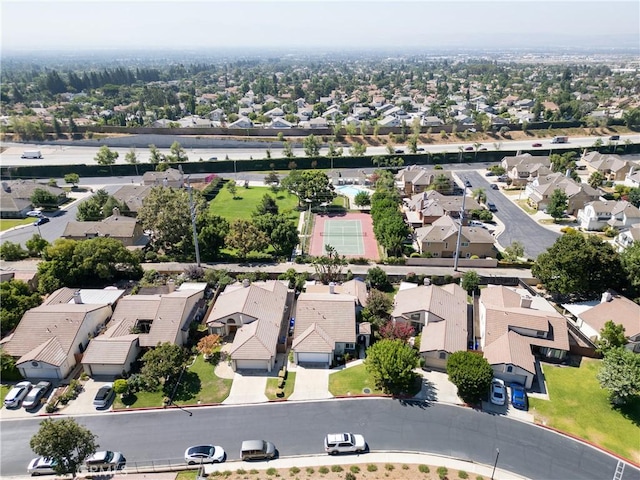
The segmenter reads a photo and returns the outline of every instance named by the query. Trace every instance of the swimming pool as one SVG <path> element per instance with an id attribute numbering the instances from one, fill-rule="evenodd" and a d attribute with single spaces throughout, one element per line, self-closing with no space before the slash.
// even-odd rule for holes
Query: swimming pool
<path id="1" fill-rule="evenodd" d="M 344 186 L 340 186 L 336 187 L 336 192 L 340 194 L 355 197 L 358 193 L 363 192 L 371 193 L 369 190 L 355 186 L 349 185 L 342 185 Z"/>

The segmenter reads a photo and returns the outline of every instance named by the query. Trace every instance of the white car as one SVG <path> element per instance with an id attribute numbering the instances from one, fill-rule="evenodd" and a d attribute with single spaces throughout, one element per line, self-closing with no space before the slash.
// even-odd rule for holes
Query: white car
<path id="1" fill-rule="evenodd" d="M 193 465 L 203 463 L 219 463 L 224 461 L 226 454 L 222 447 L 211 445 L 198 445 L 187 448 L 184 455 L 186 464 Z"/>
<path id="2" fill-rule="evenodd" d="M 9 392 L 4 399 L 4 403 L 5 407 L 12 408 L 19 408 L 21 405 L 23 400 L 27 395 L 32 388 L 32 384 L 28 381 L 24 381 L 16 384 Z"/>
<path id="3" fill-rule="evenodd" d="M 331 455 L 335 455 L 339 453 L 343 453 L 352 452 L 361 453 L 365 451 L 367 447 L 366 441 L 362 435 L 349 433 L 339 433 L 335 434 L 328 434 L 324 440 L 324 448 L 327 453 Z"/>
<path id="4" fill-rule="evenodd" d="M 29 211 L 25 214 L 29 217 L 42 217 L 43 215 L 41 211 L 37 210 L 31 210 L 33 211 Z"/>
<path id="5" fill-rule="evenodd" d="M 107 451 L 98 451 L 85 460 L 86 469 L 93 472 L 100 471 L 109 470 L 113 471 L 122 469 L 126 464 L 126 459 L 121 452 Z"/>
<path id="6" fill-rule="evenodd" d="M 491 384 L 490 402 L 496 405 L 501 406 L 505 405 L 506 401 L 506 390 L 504 382 L 502 380 L 494 378 Z"/>
<path id="7" fill-rule="evenodd" d="M 37 457 L 32 459 L 27 468 L 27 473 L 33 476 L 46 475 L 54 474 L 56 473 L 54 469 L 56 462 L 51 459 L 43 457 Z"/>

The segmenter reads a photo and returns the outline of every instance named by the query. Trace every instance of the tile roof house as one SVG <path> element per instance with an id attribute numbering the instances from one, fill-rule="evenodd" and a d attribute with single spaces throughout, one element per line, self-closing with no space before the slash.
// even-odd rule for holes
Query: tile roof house
<path id="1" fill-rule="evenodd" d="M 637 188 L 640 187 L 640 169 L 636 169 L 632 166 L 630 170 L 625 177 L 624 185 Z"/>
<path id="2" fill-rule="evenodd" d="M 91 375 L 116 376 L 129 371 L 133 362 L 143 348 L 151 348 L 161 343 L 184 345 L 188 337 L 188 328 L 192 321 L 201 315 L 202 307 L 206 283 L 193 283 L 185 282 L 176 289 L 166 294 L 142 295 L 132 295 L 121 298 L 116 307 L 105 332 L 91 341 L 82 360 L 84 371 Z"/>
<path id="3" fill-rule="evenodd" d="M 97 334 L 112 314 L 112 304 L 118 301 L 124 291 L 115 289 L 94 290 L 86 289 L 78 290 L 63 288 L 51 294 L 43 304 L 26 312 L 11 337 L 3 346 L 4 351 L 16 358 L 16 365 L 22 376 L 28 379 L 65 379 L 82 357 L 93 336 Z"/>
<path id="4" fill-rule="evenodd" d="M 180 188 L 184 185 L 184 175 L 182 171 L 174 168 L 169 168 L 164 171 L 148 171 L 144 173 L 142 180 L 144 186 L 160 186 Z"/>
<path id="5" fill-rule="evenodd" d="M 357 309 L 366 307 L 368 298 L 367 286 L 365 282 L 357 278 L 352 279 L 352 280 L 337 284 L 329 285 L 325 285 L 321 283 L 317 283 L 313 285 L 307 285 L 305 289 L 306 293 L 331 293 L 332 288 L 335 293 L 342 294 L 346 294 L 355 297 L 356 301 Z"/>
<path id="6" fill-rule="evenodd" d="M 450 216 L 446 215 L 434 221 L 432 225 L 418 228 L 415 231 L 416 240 L 421 254 L 430 253 L 432 257 L 447 258 L 454 258 L 456 252 L 459 223 Z M 486 229 L 474 226 L 462 226 L 459 258 L 469 258 L 474 255 L 480 258 L 495 257 L 497 252 L 494 246 L 494 238 Z"/>
<path id="7" fill-rule="evenodd" d="M 425 360 L 425 365 L 431 368 L 446 369 L 447 358 L 453 353 L 467 350 L 468 340 L 468 305 L 466 291 L 456 284 L 449 284 L 441 287 L 433 285 L 415 287 L 398 291 L 394 301 L 394 306 L 391 316 L 394 322 L 402 322 L 409 323 L 414 327 L 416 334 L 420 334 L 420 354 Z"/>
<path id="8" fill-rule="evenodd" d="M 130 213 L 131 214 L 136 215 L 139 210 L 142 206 L 144 200 L 151 190 L 153 186 L 149 185 L 133 185 L 124 185 L 112 194 L 113 197 L 127 206 L 129 210 L 128 212 L 120 212 L 126 215 Z"/>
<path id="9" fill-rule="evenodd" d="M 244 369 L 270 371 L 274 368 L 278 351 L 285 351 L 288 325 L 287 321 L 293 304 L 294 293 L 283 281 L 250 282 L 246 280 L 241 283 L 233 284 L 226 287 L 224 292 L 220 294 L 206 320 L 210 332 L 225 336 L 234 335 L 230 353 L 233 370 L 246 370 Z"/>
<path id="10" fill-rule="evenodd" d="M 621 159 L 619 155 L 605 154 L 601 154 L 595 150 L 584 155 L 581 159 L 587 163 L 587 172 L 592 173 L 597 171 L 604 175 L 606 180 L 615 181 L 624 181 L 627 174 L 631 171 L 633 164 L 629 161 Z"/>
<path id="11" fill-rule="evenodd" d="M 538 357 L 560 361 L 565 358 L 569 350 L 569 338 L 566 319 L 561 315 L 542 297 L 531 297 L 526 290 L 516 289 L 500 286 L 491 286 L 481 290 L 479 302 L 479 312 L 481 347 L 485 357 L 494 370 L 494 375 L 508 383 L 514 382 L 522 385 L 529 390 L 539 372 Z"/>
<path id="12" fill-rule="evenodd" d="M 629 229 L 618 234 L 614 239 L 613 243 L 614 247 L 618 252 L 622 252 L 626 248 L 630 247 L 635 242 L 640 242 L 640 223 L 633 225 Z"/>
<path id="13" fill-rule="evenodd" d="M 640 306 L 629 299 L 611 290 L 607 290 L 599 300 L 562 305 L 575 317 L 574 324 L 583 334 L 593 342 L 597 341 L 601 337 L 600 333 L 606 322 L 610 320 L 617 324 L 623 325 L 628 342 L 625 347 L 636 353 L 640 353 Z"/>
<path id="14" fill-rule="evenodd" d="M 450 172 L 441 170 L 429 170 L 416 165 L 411 165 L 399 171 L 395 176 L 396 184 L 402 193 L 409 195 L 413 195 L 424 192 L 427 188 L 433 184 L 437 177 L 444 176 L 449 180 L 450 190 L 451 192 L 455 183 Z"/>
<path id="15" fill-rule="evenodd" d="M 294 362 L 298 364 L 317 364 L 327 368 L 331 366 L 336 356 L 341 356 L 346 353 L 355 354 L 357 337 L 356 316 L 356 297 L 351 295 L 330 290 L 334 293 L 301 293 L 296 304 L 294 339 L 291 347 L 294 354 Z"/>
<path id="16" fill-rule="evenodd" d="M 56 196 L 57 200 L 56 206 L 62 204 L 67 198 L 66 192 L 61 188 L 47 185 L 31 180 L 18 180 L 14 181 L 1 181 L 2 190 L 0 193 L 0 217 L 5 218 L 25 218 L 28 211 L 32 209 L 32 205 L 31 198 L 36 189 L 42 189 Z"/>
<path id="17" fill-rule="evenodd" d="M 429 225 L 444 215 L 459 219 L 462 208 L 463 196 L 450 196 L 444 195 L 434 190 L 428 190 L 412 196 L 407 203 L 407 207 L 408 211 L 417 213 L 417 218 L 420 224 L 413 226 Z M 464 201 L 465 205 L 465 215 L 468 216 L 472 210 L 480 209 L 481 207 L 476 200 L 471 197 L 467 196 Z"/>
<path id="18" fill-rule="evenodd" d="M 540 210 L 545 210 L 553 193 L 557 189 L 563 190 L 567 197 L 567 212 L 573 214 L 590 202 L 598 200 L 600 196 L 597 190 L 587 184 L 581 183 L 577 183 L 572 179 L 556 173 L 545 176 L 539 176 L 525 188 L 525 194 L 528 195 L 528 202 L 531 206 Z"/>
<path id="19" fill-rule="evenodd" d="M 99 237 L 106 237 L 115 239 L 121 242 L 125 246 L 136 246 L 141 247 L 147 244 L 149 239 L 144 234 L 141 224 L 134 218 L 121 216 L 116 206 L 114 209 L 114 215 L 108 217 L 100 221 L 90 221 L 84 222 L 72 221 L 68 222 L 62 235 L 63 238 L 75 240 L 84 240 Z"/>
<path id="20" fill-rule="evenodd" d="M 627 201 L 618 201 L 608 200 L 602 201 L 599 200 L 587 203 L 584 207 L 578 211 L 577 219 L 582 229 L 587 230 L 602 230 L 608 227 L 613 227 L 619 229 L 629 229 L 632 225 L 640 223 L 640 209 L 639 209 Z"/>
<path id="21" fill-rule="evenodd" d="M 234 129 L 242 129 L 253 128 L 253 123 L 249 118 L 242 116 L 227 126 L 229 127 L 227 128 Z"/>

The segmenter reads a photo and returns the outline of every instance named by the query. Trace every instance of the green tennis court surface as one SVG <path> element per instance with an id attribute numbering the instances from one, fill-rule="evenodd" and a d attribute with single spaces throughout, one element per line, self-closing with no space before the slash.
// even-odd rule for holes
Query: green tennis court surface
<path id="1" fill-rule="evenodd" d="M 360 220 L 326 220 L 324 224 L 324 231 L 320 232 L 322 239 L 324 245 L 330 245 L 335 248 L 338 253 L 342 255 L 364 255 L 365 251 L 364 240 L 366 233 L 363 233 L 362 225 Z"/>

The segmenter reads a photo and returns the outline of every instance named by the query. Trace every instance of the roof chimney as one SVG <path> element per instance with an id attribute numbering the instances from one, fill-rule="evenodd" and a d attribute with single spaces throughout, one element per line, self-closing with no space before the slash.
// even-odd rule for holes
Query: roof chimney
<path id="1" fill-rule="evenodd" d="M 11 192 L 11 188 L 7 182 L 2 182 L 2 187 L 3 191 L 7 192 L 7 193 Z"/>
<path id="2" fill-rule="evenodd" d="M 245 289 L 246 288 L 250 286 L 250 280 L 247 278 L 246 278 L 242 280 L 242 285 Z"/>
<path id="3" fill-rule="evenodd" d="M 335 294 L 335 285 L 337 285 L 333 282 L 330 282 L 329 285 L 329 293 L 331 294 Z"/>
<path id="4" fill-rule="evenodd" d="M 175 285 L 175 283 L 173 279 L 169 279 L 167 282 L 167 284 L 169 292 L 170 293 L 174 292 L 176 288 Z"/>
<path id="5" fill-rule="evenodd" d="M 612 296 L 610 292 L 608 291 L 607 291 L 602 294 L 601 303 L 606 303 L 612 301 Z"/>
<path id="6" fill-rule="evenodd" d="M 80 290 L 78 290 L 74 292 L 73 296 L 73 300 L 75 304 L 82 304 L 83 302 L 81 297 Z"/>
<path id="7" fill-rule="evenodd" d="M 530 296 L 526 295 L 522 296 L 521 295 L 520 303 L 520 307 L 523 308 L 531 308 L 532 300 L 532 299 Z"/>
<path id="8" fill-rule="evenodd" d="M 118 207 L 116 206 L 117 207 L 113 207 L 112 211 L 112 215 L 115 217 L 118 217 L 120 215 L 120 211 Z"/>

